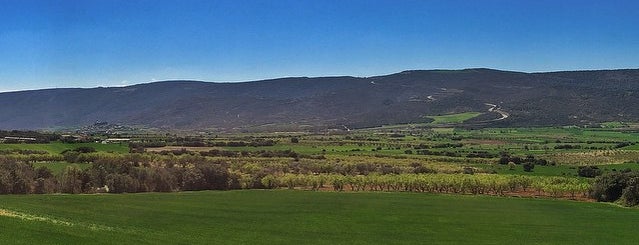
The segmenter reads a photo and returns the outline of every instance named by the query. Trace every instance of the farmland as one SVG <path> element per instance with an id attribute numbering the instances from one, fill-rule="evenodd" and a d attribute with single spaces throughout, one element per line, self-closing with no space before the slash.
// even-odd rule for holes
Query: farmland
<path id="1" fill-rule="evenodd" d="M 352 189 L 355 179 L 371 175 L 366 181 L 378 181 L 376 176 L 400 175 L 412 178 L 410 174 L 477 174 L 489 176 L 509 175 L 516 176 L 537 176 L 529 181 L 548 182 L 543 178 L 554 177 L 573 178 L 589 184 L 592 180 L 579 175 L 578 170 L 586 166 L 596 168 L 598 173 L 628 172 L 639 169 L 639 134 L 635 124 L 610 123 L 597 128 L 557 127 L 533 128 L 432 128 L 416 124 L 396 125 L 345 132 L 303 133 L 259 133 L 214 134 L 204 133 L 186 135 L 170 134 L 143 134 L 118 135 L 132 140 L 131 144 L 122 143 L 106 144 L 89 142 L 73 143 L 54 140 L 48 143 L 29 144 L 25 143 L 0 144 L 0 158 L 26 163 L 34 168 L 49 168 L 50 184 L 45 193 L 63 192 L 61 178 L 71 170 L 84 179 L 75 187 L 73 193 L 93 193 L 92 189 L 115 183 L 103 171 L 117 171 L 118 177 L 129 181 L 117 192 L 135 192 L 156 191 L 157 183 L 149 183 L 143 176 L 148 174 L 173 175 L 164 191 L 198 190 L 204 187 L 186 188 L 184 179 L 192 168 L 206 167 L 191 174 L 198 178 L 199 172 L 215 169 L 231 184 L 218 187 L 219 189 L 288 188 L 314 189 L 312 182 L 317 180 L 322 187 L 335 189 L 332 182 L 344 182 L 346 189 Z M 286 174 L 295 174 L 296 184 L 284 183 Z M 99 134 L 96 141 L 113 136 Z M 366 185 L 365 190 L 384 189 Z M 34 187 L 26 186 L 17 189 L 28 191 Z M 139 170 L 151 171 L 141 176 Z M 462 116 L 455 114 L 448 116 L 457 118 Z M 583 187 L 573 186 L 577 190 Z"/>
<path id="2" fill-rule="evenodd" d="M 429 116 L 429 118 L 433 119 L 432 125 L 433 124 L 446 124 L 457 123 L 461 123 L 465 121 L 478 116 L 483 113 L 475 112 L 467 112 L 465 113 L 453 114 L 449 115 Z"/>
<path id="3" fill-rule="evenodd" d="M 613 124 L 595 128 L 559 127 L 535 128 L 486 128 L 478 129 L 446 126 L 434 128 L 419 124 L 404 124 L 348 131 L 214 134 L 205 132 L 188 134 L 130 134 L 117 136 L 131 140 L 130 144 L 94 143 L 111 135 L 93 135 L 95 141 L 71 142 L 53 139 L 48 143 L 22 143 L 0 144 L 0 191 L 5 194 L 30 194 L 2 196 L 0 200 L 0 227 L 8 232 L 0 234 L 0 238 L 15 244 L 52 243 L 133 243 L 146 244 L 169 243 L 207 244 L 214 243 L 306 243 L 327 244 L 342 243 L 347 236 L 350 243 L 473 243 L 481 240 L 496 243 L 630 243 L 631 225 L 639 220 L 637 209 L 620 207 L 637 205 L 635 179 L 639 178 L 639 129 L 635 125 Z M 621 186 L 607 186 L 606 183 L 621 183 Z"/>
<path id="4" fill-rule="evenodd" d="M 62 243 L 67 244 L 102 244 L 125 243 L 148 244 L 236 244 L 240 243 L 263 244 L 338 244 L 346 241 L 350 244 L 462 243 L 476 243 L 480 242 L 530 244 L 546 243 L 563 244 L 603 243 L 630 244 L 634 242 L 634 224 L 639 221 L 639 212 L 635 209 L 622 208 L 605 204 L 539 199 L 399 193 L 348 193 L 293 191 L 254 191 L 158 193 L 109 195 L 42 195 L 6 196 L 0 199 L 0 209 L 19 214 L 28 218 L 0 216 L 0 239 L 16 244 Z"/>

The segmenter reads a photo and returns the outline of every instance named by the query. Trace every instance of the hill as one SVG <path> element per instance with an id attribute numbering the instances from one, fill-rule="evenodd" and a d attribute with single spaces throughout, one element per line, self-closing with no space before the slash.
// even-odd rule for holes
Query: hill
<path id="1" fill-rule="evenodd" d="M 462 70 L 412 70 L 389 75 L 363 78 L 351 77 L 286 78 L 238 83 L 215 83 L 196 81 L 167 81 L 122 87 L 79 89 L 53 89 L 0 93 L 0 125 L 0 129 L 39 129 L 81 126 L 103 121 L 127 125 L 172 129 L 249 129 L 258 130 L 352 128 L 372 127 L 386 124 L 430 122 L 432 116 L 468 112 L 480 112 L 484 114 L 464 122 L 469 125 L 492 126 L 542 126 L 591 124 L 609 121 L 639 121 L 639 107 L 631 106 L 639 104 L 639 69 L 534 73 L 515 72 L 486 69 L 466 69 Z"/>

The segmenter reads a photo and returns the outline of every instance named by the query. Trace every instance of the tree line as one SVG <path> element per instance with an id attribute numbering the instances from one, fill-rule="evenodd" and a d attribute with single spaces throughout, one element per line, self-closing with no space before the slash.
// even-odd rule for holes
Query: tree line
<path id="1" fill-rule="evenodd" d="M 533 192 L 537 195 L 557 197 L 588 197 L 591 186 L 590 181 L 573 178 L 512 175 L 478 174 L 395 174 L 383 175 L 377 174 L 352 176 L 335 174 L 319 175 L 289 174 L 276 175 L 278 176 L 269 175 L 262 179 L 264 186 L 272 188 L 282 187 L 291 189 L 298 188 L 305 188 L 313 190 L 321 189 L 326 185 L 336 191 L 348 190 L 353 191 L 395 191 L 466 194 L 488 194 L 503 195 L 509 193 Z"/>
<path id="2" fill-rule="evenodd" d="M 230 173 L 226 162 L 219 162 L 203 161 L 196 164 L 189 162 L 177 162 L 173 164 L 160 166 L 156 165 L 142 165 L 138 162 L 124 161 L 112 161 L 115 159 L 97 159 L 90 167 L 83 169 L 75 165 L 67 166 L 60 174 L 54 175 L 50 169 L 43 167 L 34 168 L 31 163 L 16 161 L 12 159 L 0 158 L 0 194 L 84 193 L 107 192 L 117 193 L 186 191 L 191 190 L 223 190 L 240 188 L 239 175 Z"/>

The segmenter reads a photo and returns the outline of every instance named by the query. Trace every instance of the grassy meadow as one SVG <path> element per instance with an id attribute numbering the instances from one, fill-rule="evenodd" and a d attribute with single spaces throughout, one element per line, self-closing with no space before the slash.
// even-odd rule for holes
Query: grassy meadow
<path id="1" fill-rule="evenodd" d="M 0 199 L 0 240 L 12 244 L 282 244 L 455 244 L 463 243 L 489 244 L 634 244 L 635 231 L 634 226 L 639 220 L 639 212 L 635 209 L 623 208 L 607 204 L 559 200 L 460 195 L 441 195 L 406 193 L 359 193 L 270 190 L 251 190 L 247 191 L 216 191 L 103 195 L 38 195 L 4 196 Z"/>
<path id="2" fill-rule="evenodd" d="M 467 112 L 463 113 L 453 114 L 448 115 L 430 116 L 427 117 L 433 119 L 433 123 L 432 121 L 431 124 L 445 124 L 458 123 L 462 123 L 467 120 L 471 119 L 478 116 L 482 114 L 483 113 L 477 112 Z"/>

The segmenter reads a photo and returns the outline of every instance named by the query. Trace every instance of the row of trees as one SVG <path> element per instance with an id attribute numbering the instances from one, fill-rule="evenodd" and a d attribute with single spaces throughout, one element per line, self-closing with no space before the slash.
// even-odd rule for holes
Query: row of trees
<path id="1" fill-rule="evenodd" d="M 292 189 L 297 187 L 318 190 L 327 186 L 337 191 L 347 190 L 356 191 L 396 191 L 467 194 L 491 194 L 502 195 L 509 193 L 533 192 L 538 195 L 544 195 L 556 197 L 568 197 L 587 196 L 591 186 L 589 182 L 575 178 L 559 177 L 550 177 L 507 175 L 479 174 L 472 175 L 464 174 L 409 174 L 383 175 L 375 174 L 354 176 L 333 174 L 321 175 L 284 174 L 276 176 L 272 175 L 265 176 L 262 180 L 264 186 L 271 188 L 283 187 Z"/>
<path id="2" fill-rule="evenodd" d="M 320 157 L 304 156 L 288 150 L 282 151 L 255 151 L 246 158 L 239 158 L 235 155 L 219 154 L 218 149 L 207 152 L 187 152 L 183 154 L 163 154 L 141 153 L 120 154 L 99 152 L 83 153 L 75 151 L 69 151 L 64 154 L 62 160 L 72 163 L 91 163 L 99 161 L 106 161 L 121 164 L 133 163 L 137 166 L 169 166 L 175 164 L 181 165 L 187 163 L 198 164 L 223 160 L 232 163 L 232 168 L 245 172 L 243 166 L 248 164 L 255 165 L 251 167 L 259 169 L 269 173 L 299 173 L 308 174 L 333 173 L 345 175 L 367 175 L 372 173 L 389 174 L 412 173 L 434 173 L 438 172 L 457 173 L 465 172 L 461 166 L 449 165 L 445 168 L 436 167 L 431 164 L 424 164 L 408 159 L 384 159 L 383 161 L 360 157 L 347 160 L 333 160 Z M 477 168 L 474 172 L 479 171 Z"/>
<path id="3" fill-rule="evenodd" d="M 434 171 L 416 163 L 401 167 L 397 166 L 369 164 L 343 165 L 353 167 L 341 174 L 336 174 L 335 169 L 327 170 L 323 175 L 299 170 L 309 166 L 291 165 L 255 166 L 249 164 L 237 165 L 200 156 L 188 155 L 178 157 L 152 156 L 141 154 L 110 154 L 82 153 L 95 156 L 89 168 L 82 169 L 75 165 L 68 166 L 62 173 L 55 175 L 45 167 L 35 168 L 29 163 L 6 158 L 0 158 L 0 194 L 49 193 L 90 193 L 108 190 L 115 193 L 128 192 L 163 192 L 187 190 L 220 190 L 246 188 L 275 188 L 279 187 L 320 189 L 328 187 L 338 191 L 349 189 L 355 191 L 404 191 L 446 193 L 491 194 L 503 195 L 508 192 L 526 192 L 536 191 L 538 195 L 565 196 L 569 194 L 573 197 L 577 194 L 587 192 L 590 185 L 586 182 L 574 178 L 554 177 L 535 177 L 512 175 L 464 174 L 434 174 Z"/>
<path id="4" fill-rule="evenodd" d="M 105 191 L 116 193 L 129 192 L 165 192 L 187 190 L 221 190 L 241 188 L 240 175 L 229 172 L 227 163 L 221 162 L 201 162 L 196 165 L 191 163 L 175 164 L 168 166 L 142 166 L 131 163 L 115 162 L 100 160 L 93 163 L 89 168 L 83 169 L 75 165 L 68 166 L 62 173 L 55 175 L 46 167 L 34 168 L 31 164 L 7 159 L 0 159 L 0 194 L 59 193 L 91 193 Z M 262 187 L 259 179 L 250 182 L 258 185 L 246 185 L 246 187 Z"/>
<path id="5" fill-rule="evenodd" d="M 260 138 L 249 141 L 206 141 L 200 138 L 193 138 L 188 137 L 182 138 L 166 139 L 162 141 L 147 141 L 130 143 L 129 147 L 133 149 L 138 149 L 158 147 L 171 146 L 198 147 L 245 147 L 249 146 L 253 147 L 268 146 L 272 146 L 278 143 L 277 141 L 270 139 L 262 139 Z"/>

